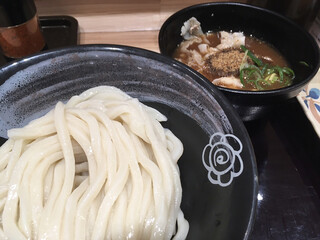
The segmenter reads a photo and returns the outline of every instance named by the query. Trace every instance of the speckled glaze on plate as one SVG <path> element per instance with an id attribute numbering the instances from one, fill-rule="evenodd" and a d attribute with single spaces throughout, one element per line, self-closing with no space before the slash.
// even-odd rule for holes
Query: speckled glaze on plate
<path id="1" fill-rule="evenodd" d="M 91 87 L 102 85 L 109 85 L 117 87 L 148 105 L 153 106 L 167 116 L 168 120 L 164 125 L 180 138 L 184 146 L 184 153 L 179 162 L 183 190 L 182 209 L 190 225 L 188 239 L 248 239 L 254 220 L 258 184 L 255 157 L 249 137 L 240 119 L 226 99 L 218 90 L 212 87 L 210 82 L 194 71 L 167 57 L 146 50 L 123 46 L 113 45 L 83 45 L 46 52 L 24 59 L 3 67 L 0 71 L 0 108 L 1 136 L 6 138 L 6 130 L 13 127 L 18 127 L 43 114 L 53 107 L 57 101 L 65 101 L 74 95 L 78 94 Z"/>

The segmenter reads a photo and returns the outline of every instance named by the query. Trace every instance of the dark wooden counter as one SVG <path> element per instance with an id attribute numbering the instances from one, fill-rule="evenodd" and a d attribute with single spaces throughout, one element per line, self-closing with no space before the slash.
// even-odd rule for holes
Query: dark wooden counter
<path id="1" fill-rule="evenodd" d="M 277 108 L 267 118 L 245 124 L 250 135 L 256 153 L 259 176 L 259 185 L 258 206 L 255 224 L 250 240 L 263 240 L 267 239 L 280 240 L 320 240 L 320 141 L 311 124 L 305 115 L 300 105 L 296 99 L 293 100 Z"/>

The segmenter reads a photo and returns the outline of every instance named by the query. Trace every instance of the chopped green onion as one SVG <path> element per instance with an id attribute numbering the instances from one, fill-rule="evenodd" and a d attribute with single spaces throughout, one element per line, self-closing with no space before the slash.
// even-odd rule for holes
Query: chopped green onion
<path id="1" fill-rule="evenodd" d="M 263 62 L 258 58 L 249 50 L 244 46 L 242 45 L 240 46 L 243 51 L 247 51 L 247 55 L 259 66 L 257 67 L 261 67 L 263 64 Z"/>
<path id="2" fill-rule="evenodd" d="M 287 74 L 287 75 L 291 75 L 293 79 L 295 77 L 295 73 L 294 72 L 291 68 L 285 67 L 283 67 L 283 72 Z"/>
<path id="3" fill-rule="evenodd" d="M 310 65 L 304 61 L 303 61 L 298 62 L 302 65 L 307 66 L 305 67 L 310 67 Z"/>
<path id="4" fill-rule="evenodd" d="M 266 85 L 270 85 L 277 81 L 282 82 L 286 86 L 290 85 L 292 80 L 295 78 L 295 74 L 293 70 L 287 67 L 271 66 L 266 63 L 264 63 L 258 58 L 249 50 L 245 46 L 241 45 L 241 49 L 245 52 L 245 57 L 248 56 L 251 58 L 254 63 L 249 65 L 242 62 L 240 69 L 240 80 L 243 85 L 250 84 L 254 84 L 257 90 L 265 90 L 261 84 Z"/>
<path id="5" fill-rule="evenodd" d="M 278 75 L 275 73 L 273 73 L 269 75 L 265 78 L 266 82 L 268 82 L 273 83 L 279 79 Z"/>
<path id="6" fill-rule="evenodd" d="M 264 64 L 264 65 L 261 70 L 262 75 L 264 75 L 266 71 L 268 68 L 268 64 Z"/>
<path id="7" fill-rule="evenodd" d="M 283 82 L 284 75 L 283 74 L 282 68 L 278 66 L 273 67 L 277 70 L 280 78 L 280 81 Z"/>

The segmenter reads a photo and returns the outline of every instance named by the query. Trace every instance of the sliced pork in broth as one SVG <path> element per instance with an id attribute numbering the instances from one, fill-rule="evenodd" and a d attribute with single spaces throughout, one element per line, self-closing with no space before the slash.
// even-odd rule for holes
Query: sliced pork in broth
<path id="1" fill-rule="evenodd" d="M 255 91 L 260 90 L 267 90 L 281 88 L 290 85 L 295 75 L 282 55 L 274 48 L 270 45 L 252 36 L 246 36 L 241 32 L 228 32 L 224 31 L 203 33 L 200 22 L 193 17 L 184 23 L 181 29 L 181 35 L 184 39 L 179 45 L 175 51 L 173 57 L 201 73 L 210 80 L 213 84 L 229 88 Z"/>

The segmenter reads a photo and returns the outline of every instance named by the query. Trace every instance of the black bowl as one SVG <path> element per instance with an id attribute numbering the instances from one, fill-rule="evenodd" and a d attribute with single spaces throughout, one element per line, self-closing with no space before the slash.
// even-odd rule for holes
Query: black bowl
<path id="1" fill-rule="evenodd" d="M 280 89 L 264 91 L 253 91 L 235 90 L 222 87 L 218 87 L 231 102 L 238 112 L 242 120 L 252 120 L 262 117 L 267 113 L 275 106 L 283 103 L 287 100 L 296 96 L 303 88 L 314 76 L 317 72 L 319 67 L 319 48 L 315 40 L 309 33 L 292 21 L 285 17 L 274 12 L 261 8 L 245 4 L 237 3 L 207 3 L 190 6 L 175 13 L 164 22 L 160 30 L 158 38 L 160 51 L 163 54 L 171 57 L 176 47 L 183 40 L 180 34 L 184 22 L 193 17 L 198 19 L 204 32 L 211 31 L 240 31 L 247 35 L 251 35 L 269 43 L 281 52 L 288 61 L 296 75 L 293 85 Z M 308 63 L 310 67 L 301 64 L 301 61 Z"/>
<path id="2" fill-rule="evenodd" d="M 167 116 L 168 120 L 165 124 L 184 144 L 184 153 L 179 162 L 183 190 L 182 209 L 190 225 L 188 239 L 247 239 L 253 226 L 258 184 L 255 158 L 251 143 L 243 124 L 235 111 L 222 94 L 216 89 L 212 88 L 209 82 L 199 74 L 186 68 L 181 64 L 169 58 L 157 53 L 135 48 L 112 45 L 83 45 L 43 53 L 11 64 L 0 69 L 0 136 L 5 137 L 5 129 L 21 126 L 51 109 L 58 100 L 63 101 L 92 87 L 102 85 L 110 85 L 118 87 L 132 96 L 138 98 L 145 103 L 156 108 Z M 234 153 L 235 166 L 222 178 L 224 182 L 232 181 L 224 186 L 210 182 L 209 177 L 212 169 L 207 170 L 206 166 L 202 160 L 202 152 L 207 153 L 204 149 L 210 150 L 215 141 L 218 145 L 217 151 L 222 150 L 227 146 L 227 152 Z M 240 163 L 244 163 L 241 175 L 236 176 L 240 168 Z M 219 133 L 212 141 L 210 146 L 210 137 Z M 204 155 L 206 164 L 208 156 Z"/>

